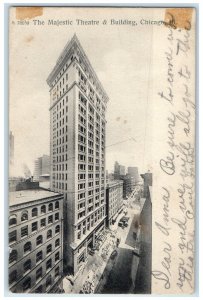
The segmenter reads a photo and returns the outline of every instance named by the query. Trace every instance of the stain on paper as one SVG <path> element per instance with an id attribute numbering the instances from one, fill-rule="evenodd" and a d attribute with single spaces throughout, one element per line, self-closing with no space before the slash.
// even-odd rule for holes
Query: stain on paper
<path id="1" fill-rule="evenodd" d="M 35 18 L 35 17 L 43 15 L 43 7 L 16 7 L 16 19 L 20 20 L 29 19 Z"/>
<path id="2" fill-rule="evenodd" d="M 35 38 L 31 35 L 30 35 L 26 37 L 25 40 L 26 43 L 29 43 Z"/>
<path id="3" fill-rule="evenodd" d="M 195 9 L 191 8 L 167 8 L 165 11 L 165 17 L 164 22 L 166 26 L 169 26 L 174 28 L 175 30 L 176 28 L 190 30 L 191 28 L 191 23 L 193 11 Z"/>

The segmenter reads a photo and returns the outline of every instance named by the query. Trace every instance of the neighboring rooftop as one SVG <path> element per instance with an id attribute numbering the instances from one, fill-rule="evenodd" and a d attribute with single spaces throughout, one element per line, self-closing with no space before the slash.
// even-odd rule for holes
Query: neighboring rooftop
<path id="1" fill-rule="evenodd" d="M 119 184 L 123 184 L 123 180 L 113 180 L 115 181 L 111 181 L 107 183 L 107 188 L 110 187 L 111 187 L 115 186 Z"/>
<path id="2" fill-rule="evenodd" d="M 30 202 L 42 199 L 53 197 L 58 195 L 62 195 L 62 194 L 49 191 L 42 189 L 32 189 L 28 190 L 14 191 L 9 193 L 9 206 L 12 206 L 16 205 Z"/>

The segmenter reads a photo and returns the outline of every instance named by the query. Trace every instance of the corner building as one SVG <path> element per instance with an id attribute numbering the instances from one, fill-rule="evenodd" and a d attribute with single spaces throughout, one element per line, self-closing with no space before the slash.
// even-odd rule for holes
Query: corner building
<path id="1" fill-rule="evenodd" d="M 12 293 L 60 293 L 63 289 L 62 285 L 63 269 L 63 208 L 63 195 L 40 189 L 31 189 L 27 190 L 14 191 L 9 193 L 9 288 Z"/>
<path id="2" fill-rule="evenodd" d="M 108 97 L 90 63 L 75 34 L 69 43 L 66 45 L 55 66 L 47 80 L 50 87 L 50 139 L 51 171 L 51 190 L 58 192 L 62 192 L 64 196 L 64 269 L 65 273 L 70 272 L 76 274 L 81 264 L 85 262 L 88 254 L 87 249 L 93 247 L 97 236 L 105 227 L 106 208 L 105 183 L 106 182 L 105 159 L 106 106 Z"/>

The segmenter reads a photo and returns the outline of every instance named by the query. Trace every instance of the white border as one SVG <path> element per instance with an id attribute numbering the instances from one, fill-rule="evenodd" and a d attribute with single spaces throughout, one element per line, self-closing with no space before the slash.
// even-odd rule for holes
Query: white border
<path id="1" fill-rule="evenodd" d="M 199 78 L 203 78 L 202 74 L 203 64 L 201 53 L 203 53 L 202 40 L 202 35 L 203 22 L 202 20 L 203 12 L 201 0 L 193 1 L 185 0 L 184 3 L 181 1 L 170 2 L 164 1 L 141 1 L 129 0 L 125 3 L 124 1 L 117 1 L 113 0 L 109 1 L 72 1 L 62 0 L 58 3 L 52 0 L 36 1 L 37 0 L 27 1 L 22 0 L 18 1 L 0 0 L 0 37 L 1 41 L 0 50 L 1 54 L 0 67 L 1 65 L 0 74 L 0 80 L 1 84 L 0 95 L 0 127 L 1 141 L 2 141 L 0 149 L 0 166 L 1 172 L 0 189 L 1 193 L 0 204 L 1 218 L 0 229 L 1 233 L 0 260 L 1 271 L 0 286 L 0 299 L 10 298 L 11 299 L 22 298 L 31 299 L 38 296 L 15 296 L 9 297 L 5 295 L 4 289 L 6 285 L 6 277 L 4 271 L 4 260 L 5 262 L 4 254 L 5 250 L 3 241 L 5 240 L 4 234 L 5 230 L 4 226 L 5 224 L 4 219 L 5 197 L 7 181 L 7 172 L 3 173 L 7 164 L 6 160 L 7 158 L 7 146 L 8 140 L 7 136 L 8 128 L 6 129 L 8 120 L 6 113 L 7 101 L 4 97 L 8 88 L 4 83 L 4 77 L 7 72 L 4 69 L 8 55 L 8 50 L 5 46 L 4 25 L 6 25 L 7 21 L 4 17 L 4 4 L 29 5 L 63 5 L 106 5 L 110 6 L 117 5 L 128 6 L 132 5 L 147 6 L 174 6 L 199 5 L 199 33 L 197 29 L 197 46 L 199 46 L 199 59 L 197 56 L 197 69 L 199 69 Z M 202 223 L 203 218 L 200 212 L 203 212 L 202 198 L 202 182 L 198 179 L 203 178 L 202 169 L 203 162 L 200 155 L 203 151 L 202 143 L 201 130 L 199 130 L 203 127 L 202 92 L 202 87 L 203 83 L 200 84 L 197 77 L 197 98 L 198 96 L 198 87 L 199 89 L 199 110 L 197 110 L 197 118 L 199 115 L 199 129 L 196 137 L 199 142 L 196 149 L 197 157 L 197 170 L 199 164 L 199 178 L 197 173 L 196 182 L 197 180 L 197 201 L 199 197 L 199 202 L 197 216 L 200 233 L 202 233 L 203 224 Z M 202 271 L 203 261 L 202 257 L 203 249 L 201 236 L 200 236 L 198 251 L 200 255 L 198 264 L 199 268 L 199 272 L 197 271 L 199 274 L 199 279 L 196 286 L 200 289 L 196 293 L 196 295 L 188 296 L 181 296 L 193 299 L 197 297 L 203 297 L 203 282 Z M 132 298 L 141 299 L 156 298 L 158 296 L 135 296 L 137 295 L 129 297 Z M 115 296 L 94 295 L 94 298 L 103 299 L 111 299 Z M 74 296 L 75 299 L 93 298 L 87 294 L 82 296 Z M 45 295 L 43 298 L 51 299 L 56 296 Z M 126 298 L 124 294 L 123 296 L 115 295 L 120 298 Z M 66 295 L 62 295 L 68 298 L 72 296 Z M 166 295 L 160 298 L 168 298 Z M 173 297 L 174 300 L 181 297 Z M 4 46 L 5 48 L 5 54 L 4 51 Z M 56 298 L 61 298 L 60 296 Z"/>

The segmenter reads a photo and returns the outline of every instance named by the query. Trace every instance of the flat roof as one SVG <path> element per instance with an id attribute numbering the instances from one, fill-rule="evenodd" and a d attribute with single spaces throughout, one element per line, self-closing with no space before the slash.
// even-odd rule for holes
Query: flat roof
<path id="1" fill-rule="evenodd" d="M 29 190 L 24 190 L 9 192 L 9 206 L 11 206 L 21 204 L 38 200 L 55 196 L 59 195 L 63 195 L 62 194 L 55 192 L 50 191 L 42 189 L 27 189 Z"/>
<path id="2" fill-rule="evenodd" d="M 112 187 L 119 184 L 123 184 L 123 180 L 116 180 L 108 182 L 107 183 L 107 188 L 110 187 Z"/>

